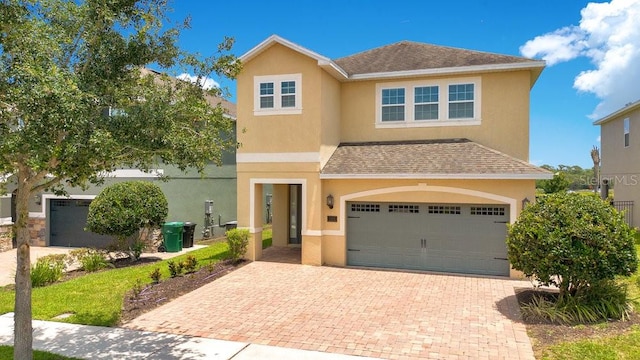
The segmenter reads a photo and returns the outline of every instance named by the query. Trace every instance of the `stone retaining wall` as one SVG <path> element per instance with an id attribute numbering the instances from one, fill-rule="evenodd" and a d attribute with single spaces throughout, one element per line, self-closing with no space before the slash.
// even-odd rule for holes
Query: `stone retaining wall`
<path id="1" fill-rule="evenodd" d="M 12 225 L 8 224 L 10 225 L 0 225 L 0 252 L 2 252 L 10 250 L 13 248 L 12 237 Z"/>

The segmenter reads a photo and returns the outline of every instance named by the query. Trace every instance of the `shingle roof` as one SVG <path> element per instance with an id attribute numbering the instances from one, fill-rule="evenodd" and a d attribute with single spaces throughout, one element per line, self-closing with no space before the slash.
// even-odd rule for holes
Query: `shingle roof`
<path id="1" fill-rule="evenodd" d="M 532 62 L 533 60 L 527 58 L 461 49 L 407 41 L 403 41 L 377 48 L 334 60 L 334 62 L 347 72 L 350 76 L 356 74 L 362 74 L 403 71 L 433 69 L 483 65 L 493 65 Z"/>
<path id="2" fill-rule="evenodd" d="M 457 178 L 495 179 L 504 178 L 539 179 L 553 177 L 550 172 L 495 150 L 466 139 L 445 139 L 443 140 L 434 140 L 391 142 L 345 143 L 339 145 L 321 172 L 321 178 Z"/>

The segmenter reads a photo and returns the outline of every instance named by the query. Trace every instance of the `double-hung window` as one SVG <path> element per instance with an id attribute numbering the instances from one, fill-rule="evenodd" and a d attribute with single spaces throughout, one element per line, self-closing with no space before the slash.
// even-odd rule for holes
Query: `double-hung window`
<path id="1" fill-rule="evenodd" d="M 382 89 L 382 116 L 381 121 L 385 122 L 388 121 L 405 121 L 405 88 L 391 88 L 389 89 Z"/>
<path id="2" fill-rule="evenodd" d="M 630 120 L 629 118 L 625 118 L 623 121 L 624 133 L 624 147 L 629 147 L 630 143 Z"/>
<path id="3" fill-rule="evenodd" d="M 382 82 L 375 85 L 376 97 L 375 123 L 377 128 L 435 127 L 440 126 L 469 126 L 481 124 L 481 77 L 459 77 L 449 79 L 445 78 L 401 81 L 393 82 Z"/>
<path id="4" fill-rule="evenodd" d="M 449 119 L 459 119 L 474 118 L 474 84 L 456 84 L 454 85 L 449 85 Z"/>
<path id="5" fill-rule="evenodd" d="M 287 75 L 254 76 L 254 91 L 255 95 L 254 102 L 254 115 L 275 115 L 300 114 L 302 110 L 301 74 L 291 74 Z"/>
<path id="6" fill-rule="evenodd" d="M 437 86 L 414 87 L 414 114 L 415 120 L 437 120 L 439 117 L 438 101 L 439 97 L 439 87 Z"/>

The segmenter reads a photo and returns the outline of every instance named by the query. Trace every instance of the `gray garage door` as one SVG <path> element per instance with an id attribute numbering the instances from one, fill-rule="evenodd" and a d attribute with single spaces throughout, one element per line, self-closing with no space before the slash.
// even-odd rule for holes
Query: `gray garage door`
<path id="1" fill-rule="evenodd" d="M 50 204 L 50 246 L 57 246 L 80 247 L 90 247 L 103 248 L 109 245 L 113 241 L 112 237 L 106 236 L 84 231 L 86 223 L 89 207 L 91 200 L 79 199 L 51 199 Z"/>
<path id="2" fill-rule="evenodd" d="M 438 271 L 509 276 L 509 270 L 506 251 L 506 224 L 509 220 L 508 205 L 468 204 L 424 204 L 360 202 L 347 203 L 347 264 L 352 265 Z"/>

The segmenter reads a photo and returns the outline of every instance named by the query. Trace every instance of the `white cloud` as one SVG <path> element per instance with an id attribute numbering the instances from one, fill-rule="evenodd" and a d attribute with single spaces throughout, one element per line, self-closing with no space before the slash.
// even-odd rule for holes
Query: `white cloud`
<path id="1" fill-rule="evenodd" d="M 601 136 L 599 136 L 596 138 L 596 142 L 599 143 L 601 142 Z"/>
<path id="2" fill-rule="evenodd" d="M 640 99 L 640 89 L 637 85 L 640 81 L 640 0 L 612 0 L 604 3 L 589 3 L 581 12 L 582 17 L 579 26 L 568 26 L 540 36 L 526 42 L 520 49 L 523 55 L 529 57 L 539 57 L 547 61 L 550 66 L 560 62 L 569 61 L 578 57 L 587 57 L 595 67 L 585 70 L 576 75 L 573 87 L 579 91 L 592 93 L 602 100 L 591 115 L 597 118 L 608 114 L 622 107 L 626 104 Z"/>
<path id="3" fill-rule="evenodd" d="M 190 81 L 190 82 L 195 83 L 199 81 L 199 85 L 203 88 L 205 89 L 220 88 L 219 83 L 218 83 L 214 80 L 209 78 L 205 78 L 198 80 L 198 77 L 196 76 L 185 73 L 181 74 L 177 76 L 178 79 Z"/>

